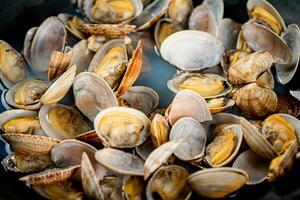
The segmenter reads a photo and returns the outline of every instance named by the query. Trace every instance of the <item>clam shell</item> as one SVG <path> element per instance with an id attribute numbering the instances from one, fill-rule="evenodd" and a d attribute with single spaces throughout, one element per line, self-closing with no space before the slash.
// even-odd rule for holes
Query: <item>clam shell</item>
<path id="1" fill-rule="evenodd" d="M 246 172 L 235 168 L 223 167 L 221 168 L 207 169 L 201 170 L 190 175 L 187 180 L 188 184 L 194 192 L 201 196 L 209 198 L 223 198 L 232 193 L 236 191 L 245 185 L 249 178 Z"/>
<path id="2" fill-rule="evenodd" d="M 50 104 L 54 104 L 60 101 L 67 93 L 71 87 L 74 81 L 77 69 L 76 65 L 75 65 L 71 67 L 64 73 L 55 81 L 52 84 L 44 94 L 41 98 L 40 100 L 42 104 L 46 105 Z"/>
<path id="3" fill-rule="evenodd" d="M 106 82 L 101 78 L 95 74 L 88 72 L 83 72 L 76 76 L 73 85 L 73 90 L 75 99 L 75 103 L 81 112 L 85 115 L 93 122 L 98 113 L 102 110 L 110 107 L 117 106 L 118 104 L 117 100 L 113 92 Z"/>
<path id="4" fill-rule="evenodd" d="M 144 174 L 143 170 L 144 164 L 144 163 L 141 159 L 134 155 L 120 150 L 109 148 L 104 148 L 104 149 L 97 151 L 95 155 L 96 160 L 102 164 L 104 166 L 109 169 L 118 173 L 123 174 L 139 176 L 143 176 Z"/>
<path id="5" fill-rule="evenodd" d="M 78 165 L 74 166 L 73 166 L 62 169 L 57 168 L 45 170 L 45 171 L 38 173 L 25 176 L 19 179 L 19 180 L 23 181 L 27 184 L 36 185 L 48 185 L 60 183 L 66 181 L 72 177 L 72 175 L 81 167 Z"/>
<path id="6" fill-rule="evenodd" d="M 99 35 L 112 38 L 121 38 L 135 31 L 136 26 L 135 25 L 119 24 L 83 24 L 81 27 L 81 31 L 82 31 L 90 35 Z"/>
<path id="7" fill-rule="evenodd" d="M 11 149 L 12 149 L 17 152 L 25 154 L 44 154 L 48 153 L 52 150 L 54 146 L 60 142 L 60 140 L 55 139 L 43 136 L 36 135 L 20 134 L 16 134 L 4 134 L 2 135 L 6 142 L 10 144 Z"/>
<path id="8" fill-rule="evenodd" d="M 53 51 L 49 62 L 48 69 L 48 80 L 50 80 L 50 81 L 61 75 L 69 66 L 72 56 L 72 51 L 70 51 L 66 53 L 57 51 Z"/>
<path id="9" fill-rule="evenodd" d="M 22 52 L 26 61 L 29 66 L 33 65 L 31 63 L 31 51 L 32 41 L 34 37 L 34 35 L 35 35 L 38 28 L 39 27 L 33 27 L 29 29 L 26 33 L 24 41 L 23 48 Z"/>
<path id="10" fill-rule="evenodd" d="M 267 180 L 268 178 L 269 165 L 269 161 L 259 156 L 251 150 L 247 150 L 239 155 L 234 162 L 233 165 L 234 168 L 245 170 L 249 176 L 249 181 L 248 179 L 247 185 L 256 185 L 261 183 Z"/>
<path id="11" fill-rule="evenodd" d="M 224 1 L 222 0 L 204 0 L 203 3 L 205 5 L 209 7 L 213 13 L 217 22 L 219 23 L 222 20 L 224 12 Z"/>
<path id="12" fill-rule="evenodd" d="M 144 179 L 147 180 L 152 173 L 157 169 L 170 157 L 183 141 L 184 140 L 173 140 L 175 141 L 170 141 L 160 146 L 153 151 L 151 153 L 146 160 L 144 166 Z"/>
<path id="13" fill-rule="evenodd" d="M 167 82 L 167 87 L 173 92 L 177 94 L 180 90 L 179 85 L 190 76 L 197 76 L 197 74 L 201 75 L 203 74 L 197 73 L 185 72 L 175 77 Z M 223 91 L 219 94 L 210 96 L 203 96 L 204 99 L 208 99 L 215 98 L 219 97 L 224 96 L 230 92 L 231 92 L 232 88 L 232 87 L 225 78 L 219 75 L 211 73 L 205 73 L 202 75 L 210 77 L 215 77 L 225 82 L 225 87 Z"/>
<path id="14" fill-rule="evenodd" d="M 174 152 L 174 153 L 180 160 L 187 161 L 191 161 L 196 160 L 198 161 L 203 158 L 205 150 L 205 147 L 207 139 L 207 135 L 206 131 L 202 125 L 197 121 L 194 119 L 190 117 L 183 117 L 178 120 L 172 127 L 170 134 L 170 141 L 175 141 L 180 139 L 184 140 L 181 143 Z"/>
<path id="15" fill-rule="evenodd" d="M 168 115 L 168 119 L 171 125 L 175 124 L 175 122 L 179 119 L 183 117 L 191 117 L 195 118 L 198 122 L 202 122 L 207 121 L 212 119 L 208 106 L 206 102 L 203 97 L 192 91 L 188 90 L 182 90 L 175 96 L 171 105 L 170 110 Z"/>
<path id="16" fill-rule="evenodd" d="M 273 147 L 253 125 L 248 121 L 245 118 L 241 117 L 240 119 L 240 123 L 242 127 L 243 131 L 244 138 L 247 143 L 253 151 L 262 157 L 266 159 L 270 160 L 276 157 L 278 155 Z"/>
<path id="17" fill-rule="evenodd" d="M 217 22 L 215 18 L 215 16 L 210 8 L 210 7 L 205 4 L 201 4 L 195 8 L 194 9 L 189 19 L 189 29 L 192 30 L 196 30 L 206 32 L 216 36 L 218 35 L 218 27 Z"/>
<path id="18" fill-rule="evenodd" d="M 191 0 L 172 0 L 170 4 L 167 12 L 166 15 L 173 21 L 185 27 L 187 24 L 188 19 L 193 9 L 193 1 Z"/>
<path id="19" fill-rule="evenodd" d="M 224 98 L 225 105 L 218 107 L 212 107 L 214 108 L 209 107 L 209 109 L 212 114 L 221 112 L 225 111 L 225 110 L 230 108 L 234 106 L 235 105 L 235 101 L 229 98 L 225 97 Z"/>
<path id="20" fill-rule="evenodd" d="M 65 45 L 66 39 L 67 34 L 65 29 L 64 24 L 58 17 L 49 17 L 40 25 L 35 34 L 32 42 L 31 51 L 31 66 L 33 70 L 40 73 L 47 72 L 48 68 L 48 64 L 51 57 L 52 51 L 63 51 Z"/>
<path id="21" fill-rule="evenodd" d="M 150 130 L 150 126 L 151 122 L 145 114 L 137 110 L 131 108 L 119 107 L 111 107 L 113 108 L 108 108 L 100 112 L 95 119 L 94 124 L 95 130 L 98 136 L 101 140 L 104 145 L 109 147 L 122 148 L 129 148 L 137 146 L 143 143 L 146 139 L 149 134 Z M 122 145 L 115 146 L 110 140 L 109 136 L 105 136 L 101 129 L 99 128 L 102 119 L 107 115 L 109 115 L 113 113 L 121 113 L 130 115 L 138 119 L 143 123 L 143 127 L 140 133 L 139 134 L 139 138 L 136 144 L 134 144 L 130 145 L 125 143 Z M 119 138 L 120 141 L 123 138 Z M 132 133 L 127 133 L 130 134 L 134 134 Z M 130 135 L 127 136 L 130 137 Z"/>
<path id="22" fill-rule="evenodd" d="M 270 69 L 265 72 L 259 77 L 258 77 L 256 81 L 257 85 L 262 87 L 267 88 L 271 90 L 274 90 L 275 86 L 275 82 L 274 77 Z"/>
<path id="23" fill-rule="evenodd" d="M 225 50 L 232 50 L 236 48 L 237 41 L 239 33 L 241 28 L 241 24 L 234 21 L 234 20 L 227 18 L 225 18 L 221 20 L 218 25 L 218 37 L 223 43 Z"/>
<path id="24" fill-rule="evenodd" d="M 74 17 L 78 18 L 79 17 L 66 13 L 59 13 L 58 16 L 59 19 L 62 20 L 65 25 L 65 27 L 68 33 L 68 36 L 72 39 L 76 40 L 81 39 L 85 39 L 86 37 L 79 29 L 78 31 L 78 26 L 82 24 L 74 25 L 76 26 L 71 26 L 71 25 L 70 21 L 74 20 Z M 82 23 L 86 22 L 82 19 L 80 18 L 75 20 L 77 20 L 83 21 L 82 22 Z M 76 29 L 75 31 L 73 30 L 74 28 Z"/>
<path id="25" fill-rule="evenodd" d="M 210 34 L 205 32 L 198 31 L 192 30 L 185 30 L 173 34 L 166 38 L 162 44 L 160 49 L 160 53 L 163 58 L 170 63 L 175 66 L 182 70 L 186 70 L 190 71 L 195 70 L 201 70 L 201 69 L 213 67 L 219 63 L 224 52 L 224 48 L 222 42 Z"/>
<path id="26" fill-rule="evenodd" d="M 101 141 L 99 137 L 97 135 L 95 130 L 91 130 L 93 131 L 89 131 L 76 136 L 75 138 L 78 140 L 88 143 L 101 143 Z"/>
<path id="27" fill-rule="evenodd" d="M 151 139 L 153 143 L 154 146 L 157 147 L 161 145 L 169 140 L 169 136 L 170 128 L 168 121 L 166 118 L 159 114 L 155 114 L 154 118 L 152 119 L 151 126 Z"/>
<path id="28" fill-rule="evenodd" d="M 291 62 L 292 60 L 292 53 L 288 46 L 287 45 L 277 34 L 265 27 L 259 24 L 248 22 L 249 23 L 245 23 L 242 27 L 242 35 L 251 49 L 255 51 L 266 51 L 270 52 L 273 57 L 275 63 L 283 64 L 287 64 Z"/>

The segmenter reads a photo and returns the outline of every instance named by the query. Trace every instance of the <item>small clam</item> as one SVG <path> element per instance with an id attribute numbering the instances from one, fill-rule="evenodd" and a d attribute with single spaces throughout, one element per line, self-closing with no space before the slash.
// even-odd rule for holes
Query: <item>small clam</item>
<path id="1" fill-rule="evenodd" d="M 135 176 L 125 175 L 123 181 L 123 188 L 122 186 L 123 194 L 123 198 L 126 200 L 140 200 L 145 199 L 145 183 L 142 176 Z"/>
<path id="2" fill-rule="evenodd" d="M 93 122 L 98 113 L 102 110 L 109 107 L 118 106 L 117 100 L 113 92 L 104 80 L 93 73 L 87 72 L 83 72 L 76 76 L 73 85 L 73 90 L 75 99 L 75 103 L 81 112 L 85 115 Z"/>
<path id="3" fill-rule="evenodd" d="M 77 69 L 77 67 L 76 66 L 72 66 L 56 80 L 52 83 L 52 84 L 42 96 L 40 100 L 41 103 L 45 105 L 52 104 L 54 104 L 58 102 L 64 97 L 71 87 L 74 81 Z"/>
<path id="4" fill-rule="evenodd" d="M 208 73 L 204 74 L 198 73 L 194 73 L 186 72 L 188 73 L 183 73 L 179 75 L 168 81 L 167 85 L 170 90 L 176 93 L 178 93 L 178 91 L 185 90 L 191 90 L 197 93 L 206 99 L 210 98 L 214 98 L 222 96 L 224 96 L 231 91 L 232 87 L 231 86 L 224 77 L 220 76 L 220 75 Z"/>
<path id="5" fill-rule="evenodd" d="M 198 31 L 192 30 L 185 30 L 173 34 L 166 38 L 162 44 L 160 49 L 160 53 L 163 58 L 170 63 L 183 70 L 188 70 L 190 71 L 195 70 L 199 70 L 216 66 L 220 62 L 224 49 L 222 42 L 210 34 L 205 32 Z"/>
<path id="6" fill-rule="evenodd" d="M 217 199 L 218 198 L 223 198 L 236 191 L 245 185 L 249 178 L 245 171 L 234 168 L 224 167 L 219 168 L 201 170 L 192 174 L 188 177 L 187 182 L 193 191 L 199 195 L 204 197 Z"/>
<path id="7" fill-rule="evenodd" d="M 0 128 L 6 133 L 17 133 L 26 134 L 41 135 L 45 135 L 44 131 L 42 129 L 38 119 L 38 113 L 35 111 L 31 111 L 19 109 L 15 109 L 13 110 L 5 111 L 0 114 Z"/>
<path id="8" fill-rule="evenodd" d="M 66 13 L 61 13 L 57 16 L 64 22 L 66 28 L 69 34 L 70 32 L 72 36 L 76 38 L 74 39 L 85 39 L 86 37 L 86 36 L 80 29 L 81 26 L 86 23 L 84 20 L 76 16 Z"/>
<path id="9" fill-rule="evenodd" d="M 184 168 L 180 166 L 173 165 L 169 165 L 169 166 L 162 167 L 157 170 L 149 181 L 146 189 L 147 199 L 152 200 L 156 199 L 169 200 L 185 200 L 190 198 L 191 192 L 187 185 L 186 186 L 186 181 L 189 175 L 185 168 Z"/>
<path id="10" fill-rule="evenodd" d="M 108 42 L 109 39 L 107 37 L 100 35 L 91 35 L 87 40 L 87 48 L 89 51 L 94 52 L 96 53 L 104 44 Z"/>
<path id="11" fill-rule="evenodd" d="M 220 97 L 220 98 L 209 99 L 207 102 L 207 103 L 209 107 L 210 112 L 213 113 L 218 113 L 230 108 L 231 107 L 235 105 L 235 101 L 229 98 L 224 97 Z"/>
<path id="12" fill-rule="evenodd" d="M 65 53 L 57 51 L 53 51 L 51 56 L 48 68 L 48 80 L 52 80 L 59 76 L 64 72 L 65 72 L 67 68 L 68 68 L 73 55 L 72 51 Z"/>
<path id="13" fill-rule="evenodd" d="M 158 106 L 159 102 L 159 96 L 156 91 L 155 91 L 149 87 L 141 86 L 133 86 L 124 93 L 118 98 L 119 106 L 129 107 L 142 111 L 146 116 L 150 115 L 153 110 Z"/>
<path id="14" fill-rule="evenodd" d="M 251 150 L 247 150 L 239 155 L 234 162 L 233 165 L 234 168 L 245 170 L 249 176 L 249 181 L 248 179 L 247 185 L 255 185 L 263 182 L 268 179 L 269 161 L 261 157 L 255 153 Z"/>
<path id="15" fill-rule="evenodd" d="M 151 125 L 151 139 L 154 146 L 157 147 L 165 143 L 169 140 L 169 136 L 170 128 L 168 121 L 166 118 L 159 114 L 156 114 L 152 120 Z"/>
<path id="16" fill-rule="evenodd" d="M 237 39 L 241 28 L 241 24 L 238 23 L 233 20 L 228 18 L 225 18 L 221 20 L 218 25 L 218 38 L 222 41 L 225 48 L 225 50 L 232 50 L 236 48 Z"/>
<path id="17" fill-rule="evenodd" d="M 89 127 L 79 112 L 74 108 L 70 107 L 60 104 L 54 104 L 50 105 L 43 105 L 39 112 L 39 117 L 40 123 L 43 129 L 48 136 L 53 138 L 62 139 L 66 139 L 75 138 L 75 136 L 87 131 L 91 129 Z"/>
<path id="18" fill-rule="evenodd" d="M 143 176 L 144 174 L 143 170 L 144 164 L 144 162 L 138 157 L 120 150 L 109 148 L 104 148 L 104 149 L 97 151 L 95 155 L 96 160 L 102 164 L 102 165 L 111 170 L 121 174 L 125 174 L 139 176 Z"/>
<path id="19" fill-rule="evenodd" d="M 0 40 L 0 78 L 5 85 L 5 86 L 9 88 L 13 85 L 19 81 L 23 80 L 26 76 L 27 75 L 26 68 L 26 63 L 21 54 L 19 53 L 12 47 L 7 43 L 2 40 Z"/>
<path id="20" fill-rule="evenodd" d="M 224 74 L 227 75 L 228 75 L 228 69 L 232 66 L 239 60 L 244 57 L 250 54 L 250 52 L 242 50 L 228 50 L 230 51 L 226 51 L 223 56 L 221 62 L 221 66 Z"/>
<path id="21" fill-rule="evenodd" d="M 94 124 L 95 129 L 98 136 L 102 141 L 105 146 L 120 148 L 128 148 L 137 146 L 143 143 L 146 139 L 149 134 L 150 130 L 150 126 L 151 122 L 146 115 L 139 111 L 131 108 L 119 107 L 111 107 L 113 108 L 108 108 L 99 113 L 95 119 Z"/>
<path id="22" fill-rule="evenodd" d="M 194 9 L 189 19 L 189 29 L 193 30 L 197 30 L 209 33 L 215 36 L 219 35 L 218 34 L 217 32 L 218 30 L 218 25 L 215 16 L 209 6 L 205 5 L 206 4 L 201 4 Z"/>
<path id="23" fill-rule="evenodd" d="M 210 113 L 208 105 L 206 102 L 203 97 L 192 91 L 188 90 L 181 90 L 183 91 L 178 92 L 176 96 L 174 98 L 170 107 L 170 109 L 168 115 L 168 119 L 171 125 L 173 125 L 176 121 L 182 117 L 191 117 L 195 118 L 198 122 L 202 122 L 207 121 L 212 119 L 211 113 Z"/>
<path id="24" fill-rule="evenodd" d="M 166 15 L 176 23 L 177 23 L 183 26 L 184 27 L 187 25 L 188 19 L 193 8 L 193 1 L 191 0 L 172 0 L 170 4 L 167 12 Z"/>

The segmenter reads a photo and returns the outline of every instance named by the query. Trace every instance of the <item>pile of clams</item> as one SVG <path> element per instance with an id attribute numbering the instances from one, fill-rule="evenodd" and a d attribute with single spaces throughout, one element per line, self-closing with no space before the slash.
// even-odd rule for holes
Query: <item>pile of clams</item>
<path id="1" fill-rule="evenodd" d="M 7 89 L 3 95 L 10 108 L 0 114 L 0 126 L 2 137 L 9 145 L 11 151 L 1 162 L 5 169 L 17 173 L 22 173 L 20 180 L 47 199 L 67 199 L 71 200 L 90 199 L 135 200 L 148 199 L 181 200 L 194 199 L 198 196 L 217 199 L 230 196 L 245 187 L 274 181 L 285 175 L 292 168 L 296 158 L 300 158 L 300 121 L 296 118 L 300 112 L 300 101 L 288 95 L 275 93 L 275 81 L 285 85 L 291 81 L 298 67 L 300 55 L 300 28 L 295 24 L 287 25 L 274 7 L 265 0 L 248 0 L 247 5 L 249 20 L 242 24 L 228 18 L 223 18 L 224 8 L 223 0 L 205 0 L 198 6 L 191 0 L 77 0 L 76 4 L 81 13 L 80 17 L 65 13 L 47 18 L 40 26 L 31 28 L 26 35 L 21 53 L 4 41 L 0 40 L 0 78 Z M 144 32 L 154 39 L 156 53 L 176 68 L 178 72 L 165 83 L 175 96 L 166 108 L 161 107 L 158 93 L 150 87 L 134 85 L 147 64 L 145 60 L 147 48 L 139 37 Z M 300 96 L 295 90 L 293 96 Z M 274 78 L 272 70 L 276 73 Z"/>

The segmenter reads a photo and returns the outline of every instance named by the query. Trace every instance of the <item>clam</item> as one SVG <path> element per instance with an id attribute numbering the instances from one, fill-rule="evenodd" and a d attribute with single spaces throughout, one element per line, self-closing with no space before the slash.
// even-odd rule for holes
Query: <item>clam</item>
<path id="1" fill-rule="evenodd" d="M 145 183 L 142 176 L 133 176 L 127 175 L 125 176 L 124 176 L 122 189 L 123 193 L 123 198 L 126 200 L 141 200 L 145 198 Z"/>
<path id="2" fill-rule="evenodd" d="M 77 69 L 76 65 L 75 65 L 71 67 L 56 80 L 51 85 L 47 90 L 42 96 L 40 99 L 40 102 L 45 105 L 52 104 L 54 104 L 60 101 L 64 97 L 71 87 L 74 81 Z"/>
<path id="3" fill-rule="evenodd" d="M 72 51 L 65 53 L 57 51 L 53 51 L 51 57 L 48 68 L 48 80 L 50 80 L 50 81 L 61 75 L 62 73 L 66 71 L 66 70 L 69 66 L 72 56 Z"/>
<path id="4" fill-rule="evenodd" d="M 169 6 L 171 2 L 170 0 L 156 0 L 154 1 L 145 7 L 140 15 L 132 21 L 132 25 L 133 24 L 137 26 L 139 31 L 145 30 L 149 28 L 156 22 L 166 13 Z"/>
<path id="5" fill-rule="evenodd" d="M 55 17 L 49 17 L 40 25 L 35 34 L 32 41 L 31 48 L 30 61 L 32 69 L 36 72 L 41 73 L 48 71 L 48 65 L 53 51 L 58 51 L 62 52 L 65 46 L 66 38 L 66 31 L 63 22 L 59 18 Z"/>
<path id="6" fill-rule="evenodd" d="M 158 21 L 155 26 L 154 35 L 156 46 L 159 49 L 162 43 L 167 37 L 176 32 L 184 30 L 183 29 L 183 27 L 175 22 L 168 18 L 163 18 Z"/>
<path id="7" fill-rule="evenodd" d="M 218 37 L 223 43 L 225 50 L 231 50 L 236 48 L 237 40 L 241 28 L 241 24 L 238 23 L 233 20 L 228 18 L 225 18 L 221 20 L 218 25 Z"/>
<path id="8" fill-rule="evenodd" d="M 228 70 L 228 78 L 229 82 L 236 85 L 240 84 L 244 84 L 248 83 L 255 82 L 259 76 L 260 76 L 271 67 L 273 63 L 273 59 L 271 54 L 268 52 L 259 51 L 248 55 L 248 56 L 243 57 L 235 62 Z"/>
<path id="9" fill-rule="evenodd" d="M 269 165 L 269 161 L 261 157 L 255 153 L 251 150 L 247 150 L 239 155 L 236 159 L 233 164 L 233 167 L 236 168 L 244 170 L 249 175 L 249 179 L 247 183 L 247 185 L 255 185 L 263 182 L 267 180 L 268 180 Z"/>
<path id="10" fill-rule="evenodd" d="M 221 62 L 221 66 L 224 74 L 227 75 L 228 75 L 228 69 L 232 66 L 239 60 L 244 57 L 250 54 L 250 52 L 242 50 L 228 50 L 230 51 L 226 51 L 223 56 Z"/>
<path id="11" fill-rule="evenodd" d="M 205 4 L 201 4 L 194 9 L 189 19 L 189 29 L 192 30 L 196 30 L 206 32 L 216 36 L 218 35 L 218 25 L 215 16 L 210 8 L 210 7 Z"/>
<path id="12" fill-rule="evenodd" d="M 222 20 L 224 12 L 224 1 L 222 0 L 204 0 L 203 3 L 205 5 L 210 8 L 214 15 L 217 22 L 220 23 L 221 19 Z"/>
<path id="13" fill-rule="evenodd" d="M 219 75 L 215 74 L 208 73 L 204 74 L 198 73 L 193 73 L 187 72 L 176 76 L 172 79 L 167 82 L 167 86 L 172 92 L 177 93 L 182 90 L 191 90 L 202 96 L 202 97 L 206 99 L 215 98 L 219 97 L 224 96 L 229 93 L 232 89 L 231 85 L 229 84 L 225 78 Z"/>
<path id="14" fill-rule="evenodd" d="M 261 25 L 256 23 L 248 22 L 242 26 L 242 35 L 251 49 L 255 51 L 268 51 L 273 57 L 275 63 L 283 64 L 287 64 L 291 62 L 292 60 L 292 53 L 288 46 L 287 45 L 278 35 L 267 28 Z"/>
<path id="15" fill-rule="evenodd" d="M 212 119 L 212 117 L 210 113 L 208 105 L 204 99 L 203 97 L 192 91 L 188 90 L 182 90 L 175 96 L 170 106 L 169 112 L 168 115 L 168 120 L 172 126 L 179 119 L 183 117 L 191 117 L 195 118 L 198 122 L 202 122 L 207 121 Z"/>
<path id="16" fill-rule="evenodd" d="M 5 86 L 9 88 L 13 85 L 22 80 L 27 76 L 26 67 L 26 63 L 24 59 L 20 53 L 19 53 L 12 47 L 7 43 L 2 40 L 0 40 L 0 78 L 5 85 Z"/>
<path id="17" fill-rule="evenodd" d="M 166 15 L 176 23 L 177 23 L 185 27 L 187 24 L 189 16 L 192 11 L 193 7 L 193 1 L 191 0 L 172 0 L 170 4 L 167 12 Z"/>
<path id="18" fill-rule="evenodd" d="M 265 0 L 249 0 L 247 3 L 247 7 L 248 13 L 251 19 L 255 19 L 260 20 L 268 24 L 275 33 L 280 34 L 283 30 L 287 29 L 284 21 L 278 12 L 270 3 Z"/>
<path id="19" fill-rule="evenodd" d="M 119 107 L 111 107 L 113 108 L 108 108 L 99 113 L 95 119 L 94 124 L 95 129 L 98 136 L 101 140 L 104 145 L 106 146 L 120 148 L 129 148 L 137 146 L 143 143 L 146 139 L 149 134 L 151 122 L 146 115 L 139 111 L 131 108 Z"/>
<path id="20" fill-rule="evenodd" d="M 152 120 L 151 125 L 151 139 L 154 146 L 157 147 L 165 143 L 169 140 L 169 136 L 170 128 L 168 121 L 166 118 L 159 114 L 156 114 Z"/>
<path id="21" fill-rule="evenodd" d="M 245 185 L 249 178 L 247 173 L 243 170 L 241 170 L 234 168 L 224 167 L 219 168 L 201 170 L 190 175 L 187 180 L 188 185 L 191 187 L 192 191 L 199 195 L 204 197 L 217 199 L 218 198 L 223 198 L 236 191 Z"/>
<path id="22" fill-rule="evenodd" d="M 48 136 L 53 138 L 62 139 L 66 139 L 75 138 L 75 136 L 87 131 L 91 129 L 89 127 L 79 112 L 79 111 L 74 108 L 60 104 L 53 104 L 49 105 L 43 105 L 39 112 L 39 117 L 40 123 L 43 129 Z"/>
<path id="23" fill-rule="evenodd" d="M 168 165 L 170 166 L 165 166 L 158 169 L 153 175 L 149 181 L 146 189 L 147 199 L 151 200 L 155 199 L 170 200 L 180 200 L 189 199 L 191 192 L 187 185 L 186 186 L 186 181 L 189 175 L 185 168 L 184 168 L 180 166 L 172 165 Z"/>
<path id="24" fill-rule="evenodd" d="M 62 20 L 64 22 L 65 26 L 65 27 L 70 34 L 77 39 L 85 39 L 86 37 L 86 36 L 80 29 L 81 26 L 86 23 L 84 20 L 76 16 L 70 14 L 64 13 L 60 13 L 58 16 L 58 18 Z"/>
<path id="25" fill-rule="evenodd" d="M 281 37 L 286 43 L 291 50 L 292 52 L 292 58 L 291 62 L 285 65 L 276 64 L 275 67 L 277 80 L 282 84 L 284 85 L 290 82 L 294 76 L 298 68 L 299 63 L 300 51 L 300 30 L 297 24 L 290 24 L 287 28 L 287 30 L 282 33 Z"/>
<path id="26" fill-rule="evenodd" d="M 160 53 L 163 59 L 167 61 L 171 64 L 183 70 L 193 71 L 194 70 L 199 70 L 216 66 L 220 62 L 224 49 L 222 42 L 210 34 L 205 32 L 198 31 L 192 30 L 185 30 L 173 34 L 166 38 L 162 44 L 160 49 Z"/>
<path id="27" fill-rule="evenodd" d="M 109 148 L 104 148 L 104 149 L 97 151 L 95 155 L 96 160 L 100 163 L 107 168 L 120 174 L 125 174 L 129 175 L 142 176 L 144 175 L 143 169 L 144 165 L 144 163 L 141 159 L 134 155 L 129 153 L 124 152 L 120 150 Z"/>
<path id="28" fill-rule="evenodd" d="M 4 133 L 19 133 L 26 134 L 41 135 L 45 135 L 44 131 L 42 129 L 38 119 L 38 113 L 35 111 L 31 111 L 19 109 L 15 109 L 7 111 L 1 113 L 0 116 L 0 126 Z"/>
<path id="29" fill-rule="evenodd" d="M 215 98 L 207 100 L 207 103 L 209 107 L 210 112 L 213 113 L 218 113 L 230 108 L 231 107 L 235 105 L 235 101 L 229 98 L 223 97 L 219 97 L 221 98 Z"/>
<path id="30" fill-rule="evenodd" d="M 104 80 L 93 73 L 87 72 L 83 72 L 76 76 L 73 85 L 73 89 L 75 100 L 76 105 L 82 113 L 88 117 L 93 122 L 98 113 L 102 110 L 110 107 L 117 106 L 118 104 L 116 97 L 111 89 Z"/>
<path id="31" fill-rule="evenodd" d="M 247 85 L 242 87 L 235 92 L 234 93 L 232 98 L 236 102 L 236 106 L 240 108 L 242 112 L 251 116 L 258 117 L 262 117 L 266 115 L 275 111 L 277 104 L 278 100 L 276 94 L 273 90 L 266 88 L 261 87 L 256 84 L 258 83 L 251 83 Z"/>
<path id="32" fill-rule="evenodd" d="M 141 86 L 133 86 L 124 93 L 118 98 L 119 106 L 121 106 L 133 108 L 142 111 L 146 116 L 150 115 L 153 110 L 158 106 L 159 102 L 159 96 L 156 91 L 155 91 L 149 87 Z"/>

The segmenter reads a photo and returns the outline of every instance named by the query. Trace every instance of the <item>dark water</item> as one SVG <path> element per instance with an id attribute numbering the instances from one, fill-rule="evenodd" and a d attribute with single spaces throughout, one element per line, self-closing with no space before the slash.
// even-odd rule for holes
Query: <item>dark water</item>
<path id="1" fill-rule="evenodd" d="M 56 15 L 61 12 L 69 12 L 74 13 L 74 9 L 69 0 L 0 0 L 0 39 L 5 40 L 18 50 L 21 50 L 26 31 L 33 26 L 37 26 L 46 18 L 52 15 Z M 145 62 L 146 64 L 143 69 L 140 78 L 135 85 L 141 85 L 150 86 L 158 92 L 161 98 L 160 102 L 162 107 L 167 106 L 174 95 L 166 88 L 166 81 L 171 78 L 176 71 L 176 69 L 158 57 L 155 53 L 152 41 L 146 39 L 144 42 Z M 300 199 L 300 162 L 297 162 L 291 172 L 285 177 L 273 184 L 265 184 L 258 186 L 245 188 L 240 192 L 229 199 Z M 0 165 L 0 199 L 42 199 L 38 195 L 33 192 L 21 182 L 16 179 L 23 175 L 6 172 Z M 269 0 L 279 11 L 287 23 L 295 23 L 300 24 L 300 0 Z M 230 17 L 240 22 L 245 22 L 247 19 L 246 4 L 246 0 L 225 0 L 225 16 Z M 0 159 L 2 160 L 7 154 L 7 147 L 4 142 L 0 139 Z M 277 84 L 276 90 L 282 92 L 286 92 L 286 89 Z M 8 108 L 1 100 L 0 112 Z M 0 84 L 0 94 L 2 100 L 3 97 L 3 89 Z M 298 83 L 294 80 L 293 87 L 300 88 Z M 195 0 L 195 2 L 201 3 L 201 0 Z M 199 199 L 197 196 L 192 199 Z"/>

